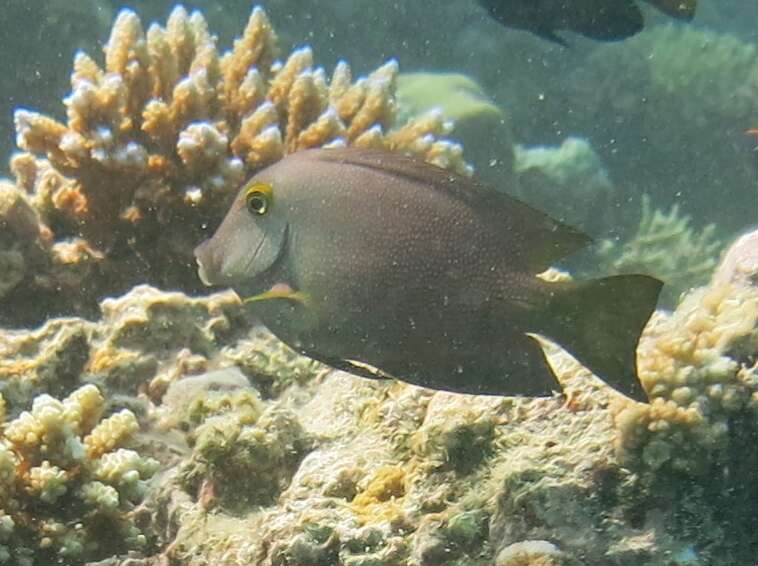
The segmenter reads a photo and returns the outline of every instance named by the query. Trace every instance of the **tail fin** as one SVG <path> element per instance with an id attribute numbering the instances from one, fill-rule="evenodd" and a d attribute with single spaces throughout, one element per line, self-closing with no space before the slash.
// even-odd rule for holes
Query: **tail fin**
<path id="1" fill-rule="evenodd" d="M 645 275 L 619 275 L 590 281 L 564 284 L 551 284 L 551 297 L 547 307 L 545 327 L 537 331 L 555 340 L 569 351 L 583 364 L 613 387 L 629 397 L 639 401 L 647 400 L 638 378 L 636 367 L 636 350 L 640 335 L 655 308 L 662 285 L 661 281 Z"/>
<path id="2" fill-rule="evenodd" d="M 681 20 L 688 21 L 694 17 L 697 7 L 697 0 L 647 0 L 654 6 L 664 13 L 670 16 Z"/>

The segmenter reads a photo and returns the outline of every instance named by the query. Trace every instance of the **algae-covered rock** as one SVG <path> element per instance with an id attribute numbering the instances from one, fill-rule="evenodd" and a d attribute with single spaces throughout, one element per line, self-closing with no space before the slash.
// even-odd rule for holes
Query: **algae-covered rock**
<path id="1" fill-rule="evenodd" d="M 211 416 L 193 431 L 193 457 L 185 464 L 183 472 L 188 489 L 211 489 L 217 499 L 217 504 L 234 511 L 243 510 L 251 506 L 272 504 L 288 485 L 302 458 L 308 451 L 312 442 L 293 413 L 276 407 L 270 407 L 260 415 L 256 415 L 257 406 L 225 415 Z"/>
<path id="2" fill-rule="evenodd" d="M 95 380 L 107 395 L 103 406 L 127 400 L 134 414 L 114 412 L 113 423 L 97 427 L 95 414 L 79 410 L 81 426 L 93 428 L 81 443 L 98 462 L 82 489 L 70 491 L 69 471 L 77 453 L 64 442 L 51 444 L 61 454 L 29 468 L 30 496 L 47 505 L 75 496 L 91 507 L 114 509 L 140 501 L 139 530 L 152 545 L 136 551 L 188 564 L 212 564 L 233 556 L 237 562 L 256 564 L 490 564 L 507 548 L 530 540 L 548 540 L 559 549 L 566 564 L 668 564 L 663 560 L 693 552 L 719 566 L 749 550 L 749 505 L 753 473 L 748 441 L 751 433 L 750 361 L 754 345 L 744 321 L 748 305 L 707 292 L 692 295 L 688 312 L 711 312 L 706 319 L 659 314 L 643 338 L 640 371 L 649 386 L 655 376 L 654 396 L 684 400 L 672 375 L 704 376 L 703 388 L 687 385 L 697 395 L 708 397 L 712 412 L 698 418 L 704 429 L 655 411 L 668 405 L 657 400 L 650 405 L 621 404 L 621 398 L 560 349 L 546 342 L 547 354 L 566 391 L 565 397 L 539 399 L 463 396 L 387 381 L 369 380 L 303 362 L 295 353 L 276 349 L 274 338 L 252 324 L 236 298 L 224 292 L 201 300 L 144 288 L 112 301 L 100 321 L 54 320 L 38 331 L 6 333 L 1 367 L 23 367 L 27 373 L 5 374 L 6 412 L 12 422 L 34 394 L 54 385 L 74 392 L 83 380 Z M 659 365 L 670 328 L 694 333 L 729 362 L 707 353 L 705 371 L 696 357 L 678 357 L 674 366 Z M 682 468 L 676 462 L 728 464 L 729 482 L 679 481 L 681 470 L 699 470 L 700 478 L 710 478 L 708 467 Z M 137 464 L 145 448 L 171 466 L 154 485 L 144 482 L 152 471 Z M 135 453 L 109 432 L 128 421 L 144 429 Z M 737 369 L 737 379 L 710 389 L 719 367 Z M 49 348 L 68 336 L 78 336 L 79 348 Z M 6 507 L 8 528 L 18 529 L 19 519 Z M 727 513 L 721 488 L 733 489 Z M 23 435 L 16 424 L 9 431 L 20 443 Z M 740 518 L 745 528 L 728 527 Z M 68 386 L 55 377 L 69 375 Z M 737 449 L 741 459 L 727 457 Z"/>
<path id="3" fill-rule="evenodd" d="M 102 318 L 99 323 L 73 318 L 52 319 L 34 331 L 0 330 L 0 387 L 8 400 L 22 404 L 35 392 L 66 394 L 84 381 L 93 381 L 104 386 L 109 392 L 133 394 L 140 388 L 149 388 L 156 398 L 162 396 L 169 382 L 186 374 L 199 373 L 208 369 L 208 359 L 218 352 L 225 341 L 231 341 L 246 331 L 247 320 L 238 298 L 232 293 L 223 293 L 200 299 L 194 299 L 179 293 L 162 293 L 153 288 L 141 285 L 123 297 L 107 299 L 102 302 Z"/>
<path id="4" fill-rule="evenodd" d="M 563 566 L 569 564 L 564 555 L 557 547 L 548 541 L 540 540 L 531 540 L 512 544 L 502 550 L 496 557 L 495 566 Z"/>
<path id="5" fill-rule="evenodd" d="M 617 453 L 622 463 L 636 473 L 643 492 L 659 507 L 675 513 L 671 531 L 690 534 L 696 540 L 707 532 L 714 534 L 714 541 L 698 552 L 706 563 L 743 562 L 757 547 L 755 537 L 749 534 L 755 531 L 756 467 L 755 435 L 758 400 L 758 379 L 755 360 L 758 353 L 758 291 L 747 274 L 751 269 L 751 237 L 746 237 L 737 241 L 709 286 L 695 290 L 686 295 L 673 313 L 660 313 L 651 321 L 639 347 L 639 370 L 642 381 L 651 398 L 651 404 L 619 403 L 613 409 L 617 429 Z"/>

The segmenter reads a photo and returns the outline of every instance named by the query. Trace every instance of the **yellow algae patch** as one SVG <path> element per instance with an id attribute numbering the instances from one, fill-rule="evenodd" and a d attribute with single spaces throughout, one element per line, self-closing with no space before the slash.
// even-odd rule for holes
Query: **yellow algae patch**
<path id="1" fill-rule="evenodd" d="M 363 523 L 387 521 L 392 521 L 402 514 L 398 499 L 403 498 L 406 492 L 406 472 L 401 467 L 393 466 L 383 466 L 377 470 L 365 489 L 357 494 L 351 504 L 351 508 L 358 516 L 359 520 Z"/>
<path id="2" fill-rule="evenodd" d="M 32 373 L 38 365 L 37 360 L 12 360 L 8 361 L 4 361 L 0 362 L 0 379 L 17 378 Z"/>
<path id="3" fill-rule="evenodd" d="M 87 370 L 94 373 L 102 373 L 114 368 L 114 367 L 126 365 L 137 361 L 140 355 L 135 352 L 124 350 L 117 350 L 110 347 L 106 347 L 95 351 L 87 367 Z"/>

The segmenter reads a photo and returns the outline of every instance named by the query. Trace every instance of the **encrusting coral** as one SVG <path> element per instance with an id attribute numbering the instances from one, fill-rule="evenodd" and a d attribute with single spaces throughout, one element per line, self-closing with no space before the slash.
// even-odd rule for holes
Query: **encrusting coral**
<path id="1" fill-rule="evenodd" d="M 230 196 L 251 173 L 289 153 L 310 147 L 348 145 L 386 148 L 414 154 L 432 163 L 465 173 L 471 170 L 463 160 L 460 145 L 444 139 L 453 125 L 438 113 L 427 113 L 397 124 L 394 93 L 398 65 L 392 60 L 366 77 L 353 81 L 349 64 L 340 61 L 329 79 L 322 68 L 315 68 L 310 47 L 294 50 L 284 62 L 277 61 L 277 37 L 263 9 L 255 7 L 243 32 L 231 50 L 221 55 L 201 13 L 175 7 L 164 28 L 153 23 L 145 33 L 137 14 L 124 9 L 115 21 L 105 51 L 104 66 L 81 51 L 75 57 L 71 93 L 65 100 L 67 122 L 26 110 L 16 110 L 17 145 L 27 152 L 14 156 L 10 165 L 17 182 L 40 217 L 41 249 L 49 255 L 47 264 L 25 267 L 5 252 L 4 261 L 14 266 L 12 279 L 27 282 L 2 291 L 4 303 L 41 305 L 29 318 L 85 305 L 106 292 L 124 290 L 140 280 L 187 289 L 198 288 L 191 251 L 219 221 Z M 66 265 L 83 263 L 88 268 L 76 270 L 54 302 L 49 296 L 56 288 L 57 279 L 49 273 L 55 262 L 55 242 L 65 247 Z M 84 293 L 75 289 L 86 279 Z"/>
<path id="2" fill-rule="evenodd" d="M 714 538 L 723 538 L 726 532 L 737 538 L 746 534 L 751 542 L 730 547 L 733 563 L 740 563 L 755 552 L 755 508 L 758 461 L 755 450 L 758 409 L 758 290 L 755 283 L 758 272 L 758 239 L 755 232 L 739 239 L 733 244 L 709 285 L 686 294 L 674 313 L 657 312 L 641 339 L 638 351 L 639 375 L 651 399 L 650 404 L 639 404 L 627 400 L 616 403 L 613 409 L 617 431 L 617 454 L 622 464 L 634 471 L 656 507 L 669 506 L 680 509 L 676 520 L 680 530 L 709 532 Z"/>
<path id="3" fill-rule="evenodd" d="M 123 550 L 144 548 L 148 540 L 135 523 L 131 512 L 144 496 L 148 479 L 157 471 L 158 462 L 126 447 L 139 429 L 135 415 L 126 408 L 102 419 L 105 402 L 96 386 L 86 385 L 77 389 L 62 401 L 45 394 L 36 397 L 31 410 L 4 424 L 0 441 L 0 562 L 27 565 L 60 561 L 73 564 L 110 555 L 115 546 Z"/>
<path id="4" fill-rule="evenodd" d="M 656 312 L 641 339 L 638 350 L 638 371 L 642 382 L 651 399 L 651 404 L 624 403 L 617 411 L 616 421 L 620 431 L 618 448 L 626 460 L 641 460 L 646 467 L 654 470 L 666 466 L 692 475 L 707 472 L 710 466 L 728 456 L 733 441 L 741 434 L 740 427 L 752 422 L 758 414 L 758 366 L 755 361 L 758 350 L 758 289 L 746 275 L 746 263 L 756 267 L 755 233 L 739 239 L 727 254 L 728 261 L 717 271 L 710 285 L 690 292 L 673 313 Z M 751 248 L 741 252 L 740 246 Z"/>

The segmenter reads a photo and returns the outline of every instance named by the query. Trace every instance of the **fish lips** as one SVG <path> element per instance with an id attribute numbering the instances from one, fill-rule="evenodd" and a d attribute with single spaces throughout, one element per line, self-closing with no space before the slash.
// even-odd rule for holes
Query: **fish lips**
<path id="1" fill-rule="evenodd" d="M 224 283 L 223 278 L 218 276 L 221 272 L 219 264 L 216 260 L 212 250 L 211 239 L 207 239 L 195 248 L 194 253 L 198 269 L 198 276 L 204 285 L 209 286 L 221 285 Z"/>

